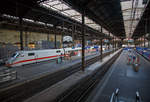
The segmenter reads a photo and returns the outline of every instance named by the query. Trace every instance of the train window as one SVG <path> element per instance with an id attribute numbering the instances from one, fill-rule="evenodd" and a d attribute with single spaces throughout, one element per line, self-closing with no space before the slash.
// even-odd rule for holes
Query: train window
<path id="1" fill-rule="evenodd" d="M 15 57 L 16 53 L 15 53 L 11 56 L 14 57 Z"/>
<path id="2" fill-rule="evenodd" d="M 17 58 L 19 55 L 19 53 L 14 53 L 12 56 L 12 57 Z"/>
<path id="3" fill-rule="evenodd" d="M 28 53 L 28 56 L 34 56 L 36 54 L 34 53 Z"/>
<path id="4" fill-rule="evenodd" d="M 57 49 L 56 53 L 60 53 L 62 51 L 58 50 Z"/>

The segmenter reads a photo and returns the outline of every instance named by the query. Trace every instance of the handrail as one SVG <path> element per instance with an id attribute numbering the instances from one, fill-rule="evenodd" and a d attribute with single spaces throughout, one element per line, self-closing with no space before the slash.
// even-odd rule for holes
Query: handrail
<path id="1" fill-rule="evenodd" d="M 136 95 L 136 102 L 142 102 L 139 92 L 137 90 Z"/>
<path id="2" fill-rule="evenodd" d="M 110 102 L 117 102 L 118 100 L 119 89 L 117 88 L 115 92 L 113 92 L 111 97 Z"/>
<path id="3" fill-rule="evenodd" d="M 118 97 L 119 91 L 118 87 L 115 92 L 113 92 L 111 97 L 110 102 L 118 102 Z M 140 95 L 138 91 L 136 93 L 136 101 L 134 102 L 142 102 L 141 96 Z"/>
<path id="4" fill-rule="evenodd" d="M 114 96 L 115 95 L 113 91 L 110 101 L 111 102 L 113 102 Z"/>

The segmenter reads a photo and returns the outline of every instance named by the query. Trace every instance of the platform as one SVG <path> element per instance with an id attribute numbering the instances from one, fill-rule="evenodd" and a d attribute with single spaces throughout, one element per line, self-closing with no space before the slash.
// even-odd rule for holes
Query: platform
<path id="1" fill-rule="evenodd" d="M 139 92 L 141 96 L 143 101 L 141 102 L 150 102 L 150 96 L 149 98 L 150 88 L 150 62 L 149 62 L 141 56 L 140 57 L 140 62 L 139 71 L 137 72 L 135 72 L 132 66 L 127 64 L 127 57 L 128 51 L 126 50 L 124 50 L 119 57 L 111 67 L 110 69 L 105 76 L 101 83 L 98 84 L 98 85 L 88 98 L 86 102 L 110 102 L 110 99 L 113 92 L 118 88 L 119 88 L 119 98 L 120 102 L 135 102 L 136 96 L 136 91 L 138 91 Z"/>
<path id="2" fill-rule="evenodd" d="M 61 81 L 53 85 L 39 93 L 38 93 L 24 101 L 25 102 L 54 102 L 61 97 L 66 93 L 67 94 L 69 94 L 65 92 L 69 92 L 71 91 L 73 87 L 75 87 L 79 85 L 85 80 L 95 73 L 98 69 L 102 69 L 102 66 L 105 64 L 116 55 L 121 51 L 121 49 L 117 51 L 116 52 L 111 54 L 111 55 L 106 56 L 103 60 L 104 61 L 99 61 L 87 67 L 84 72 L 80 71 L 77 72 L 68 77 Z M 61 98 L 59 102 L 63 101 L 61 100 Z M 67 91 L 68 90 L 70 91 Z"/>

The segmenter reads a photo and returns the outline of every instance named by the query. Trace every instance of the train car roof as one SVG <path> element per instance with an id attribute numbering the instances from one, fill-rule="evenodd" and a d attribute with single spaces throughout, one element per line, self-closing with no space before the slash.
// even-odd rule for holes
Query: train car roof
<path id="1" fill-rule="evenodd" d="M 36 52 L 39 51 L 37 52 L 45 51 L 54 50 L 52 51 L 59 50 L 63 50 L 63 47 L 62 49 L 47 49 L 35 50 L 30 50 L 18 51 L 16 52 Z M 80 48 L 73 48 L 75 49 L 69 48 L 64 48 L 66 50 L 73 50 L 82 49 Z"/>
<path id="2" fill-rule="evenodd" d="M 43 51 L 56 50 L 63 50 L 61 49 L 43 49 L 39 50 L 29 50 L 17 51 L 18 52 L 34 52 L 39 51 Z"/>

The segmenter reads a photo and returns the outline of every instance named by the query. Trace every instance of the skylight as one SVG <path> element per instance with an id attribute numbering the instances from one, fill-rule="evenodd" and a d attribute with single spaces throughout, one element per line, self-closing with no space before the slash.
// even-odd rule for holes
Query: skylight
<path id="1" fill-rule="evenodd" d="M 144 9 L 144 4 L 142 3 L 143 2 L 143 0 L 134 0 L 134 3 L 133 0 L 130 0 L 130 1 L 124 1 L 124 2 L 121 2 L 121 6 L 122 6 L 122 12 L 123 12 L 124 24 L 125 25 L 126 36 L 127 36 L 127 38 L 131 38 L 132 35 L 139 21 L 139 19 L 140 19 L 141 15 L 144 10 L 143 10 Z M 132 2 L 133 2 L 133 11 L 132 11 Z M 131 16 L 131 11 L 132 11 L 132 16 Z M 133 12 L 135 10 L 135 13 Z M 135 15 L 133 16 L 133 15 Z M 131 24 L 132 23 L 132 24 Z M 132 27 L 131 27 L 132 26 Z"/>
<path id="2" fill-rule="evenodd" d="M 82 21 L 82 15 L 80 13 L 73 9 L 65 3 L 63 1 L 59 0 L 48 0 L 40 4 L 46 7 L 50 8 L 58 12 L 71 18 L 76 20 L 77 21 L 81 23 Z M 101 26 L 100 28 L 100 25 L 97 24 L 92 20 L 86 17 L 85 18 L 85 24 L 90 27 L 96 30 L 100 30 Z M 104 29 L 103 28 L 103 33 L 107 33 L 108 35 L 108 31 Z"/>

